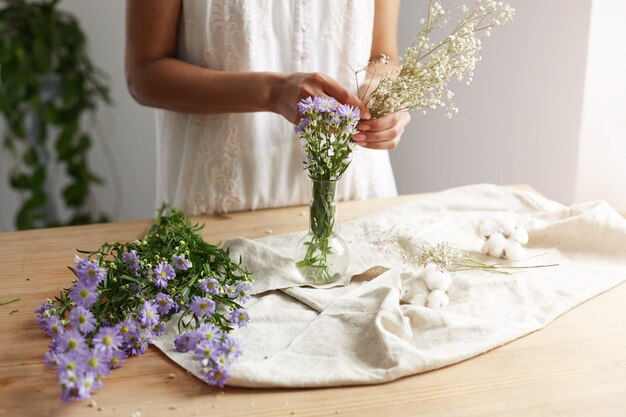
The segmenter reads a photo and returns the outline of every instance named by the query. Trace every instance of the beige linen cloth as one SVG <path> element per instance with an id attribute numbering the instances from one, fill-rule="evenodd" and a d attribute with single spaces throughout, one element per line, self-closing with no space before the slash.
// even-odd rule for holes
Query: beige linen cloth
<path id="1" fill-rule="evenodd" d="M 229 385 L 252 387 L 316 387 L 380 383 L 449 365 L 485 352 L 539 329 L 578 304 L 623 282 L 626 277 L 626 221 L 606 203 L 596 202 L 567 207 L 535 194 L 488 185 L 475 185 L 433 194 L 368 217 L 361 218 L 341 225 L 339 231 L 349 245 L 351 253 L 350 269 L 345 281 L 331 288 L 312 288 L 304 282 L 293 265 L 293 250 L 302 233 L 273 236 L 253 241 L 237 237 L 226 242 L 234 258 L 241 257 L 255 279 L 255 295 L 248 304 L 251 322 L 234 333 L 243 345 L 244 355 L 233 366 Z M 441 311 L 402 302 L 401 297 L 408 285 L 423 286 L 412 291 L 427 293 L 426 285 L 412 278 L 414 269 L 403 257 L 399 246 L 389 243 L 400 237 L 419 245 L 444 241 L 479 255 L 484 241 L 478 231 L 481 222 L 505 211 L 529 231 L 528 256 L 543 255 L 519 263 L 527 265 L 559 263 L 557 267 L 534 269 L 508 276 L 478 271 L 455 272 L 448 293 L 450 304 Z M 177 353 L 173 347 L 176 325 L 170 325 L 168 331 L 154 343 L 178 364 L 197 375 L 199 370 L 192 355 Z M 485 257 L 490 262 L 502 261 Z"/>

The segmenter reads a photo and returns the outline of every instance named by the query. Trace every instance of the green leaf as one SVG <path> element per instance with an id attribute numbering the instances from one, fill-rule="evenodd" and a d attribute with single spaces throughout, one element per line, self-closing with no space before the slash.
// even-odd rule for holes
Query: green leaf
<path id="1" fill-rule="evenodd" d="M 17 172 L 10 175 L 9 182 L 12 188 L 19 190 L 26 190 L 30 189 L 30 180 L 29 176 L 23 173 Z"/>
<path id="2" fill-rule="evenodd" d="M 86 196 L 86 190 L 84 182 L 77 182 L 67 186 L 63 191 L 63 196 L 65 201 L 67 205 L 71 207 L 78 208 L 82 205 Z"/>

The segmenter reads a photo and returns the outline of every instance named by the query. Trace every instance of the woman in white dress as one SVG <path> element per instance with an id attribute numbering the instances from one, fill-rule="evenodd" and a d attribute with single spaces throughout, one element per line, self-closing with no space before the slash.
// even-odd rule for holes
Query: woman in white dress
<path id="1" fill-rule="evenodd" d="M 309 182 L 302 167 L 303 148 L 292 127 L 297 120 L 297 101 L 310 95 L 333 96 L 341 102 L 360 107 L 363 114 L 352 163 L 339 184 L 339 198 L 343 200 L 393 196 L 397 193 L 387 150 L 395 148 L 411 116 L 404 112 L 369 121 L 367 110 L 357 96 L 353 70 L 384 54 L 397 59 L 396 34 L 400 0 L 127 0 L 126 71 L 129 91 L 140 104 L 158 108 L 157 113 L 157 206 L 166 201 L 192 215 L 302 204 L 310 198 Z"/>

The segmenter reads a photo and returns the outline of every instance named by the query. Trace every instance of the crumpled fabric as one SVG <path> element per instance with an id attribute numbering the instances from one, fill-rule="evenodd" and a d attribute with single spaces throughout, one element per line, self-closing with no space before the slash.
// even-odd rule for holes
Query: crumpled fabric
<path id="1" fill-rule="evenodd" d="M 272 236 L 254 240 L 237 237 L 225 242 L 235 260 L 241 258 L 255 280 L 254 295 L 247 306 L 252 321 L 232 334 L 243 344 L 244 354 L 232 367 L 228 385 L 247 387 L 321 387 L 380 383 L 446 366 L 476 356 L 541 328 L 577 305 L 623 282 L 626 277 L 626 220 L 605 203 L 595 202 L 565 206 L 536 194 L 488 185 L 476 185 L 453 189 L 429 195 L 373 215 L 342 224 L 337 230 L 350 247 L 351 260 L 348 272 L 342 281 L 329 285 L 311 285 L 300 276 L 292 259 L 296 244 L 305 232 Z M 448 292 L 449 305 L 439 310 L 401 301 L 407 290 L 426 296 L 428 289 L 415 275 L 415 267 L 397 242 L 409 242 L 416 247 L 444 241 L 479 256 L 484 240 L 478 231 L 482 221 L 504 212 L 529 231 L 528 258 L 517 265 L 559 264 L 554 267 L 530 269 L 510 275 L 473 271 L 455 272 Z M 191 354 L 178 353 L 172 348 L 177 326 L 173 325 L 154 343 L 167 355 L 182 367 L 199 376 L 199 366 Z M 503 260 L 483 257 L 493 263 Z"/>

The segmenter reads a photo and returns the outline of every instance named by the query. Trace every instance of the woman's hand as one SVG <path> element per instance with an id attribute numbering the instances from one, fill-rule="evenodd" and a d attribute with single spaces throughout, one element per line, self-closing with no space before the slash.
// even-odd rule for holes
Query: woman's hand
<path id="1" fill-rule="evenodd" d="M 273 108 L 271 110 L 283 116 L 292 123 L 297 124 L 299 117 L 297 107 L 297 103 L 304 98 L 311 96 L 328 96 L 333 97 L 341 103 L 360 108 L 363 118 L 370 118 L 367 109 L 359 99 L 346 88 L 330 77 L 319 73 L 293 73 L 281 75 L 274 84 L 272 98 Z"/>
<path id="2" fill-rule="evenodd" d="M 397 147 L 405 128 L 412 118 L 407 111 L 402 111 L 378 119 L 368 120 L 361 120 L 358 126 L 359 133 L 354 136 L 354 141 L 365 148 L 391 150 Z"/>

